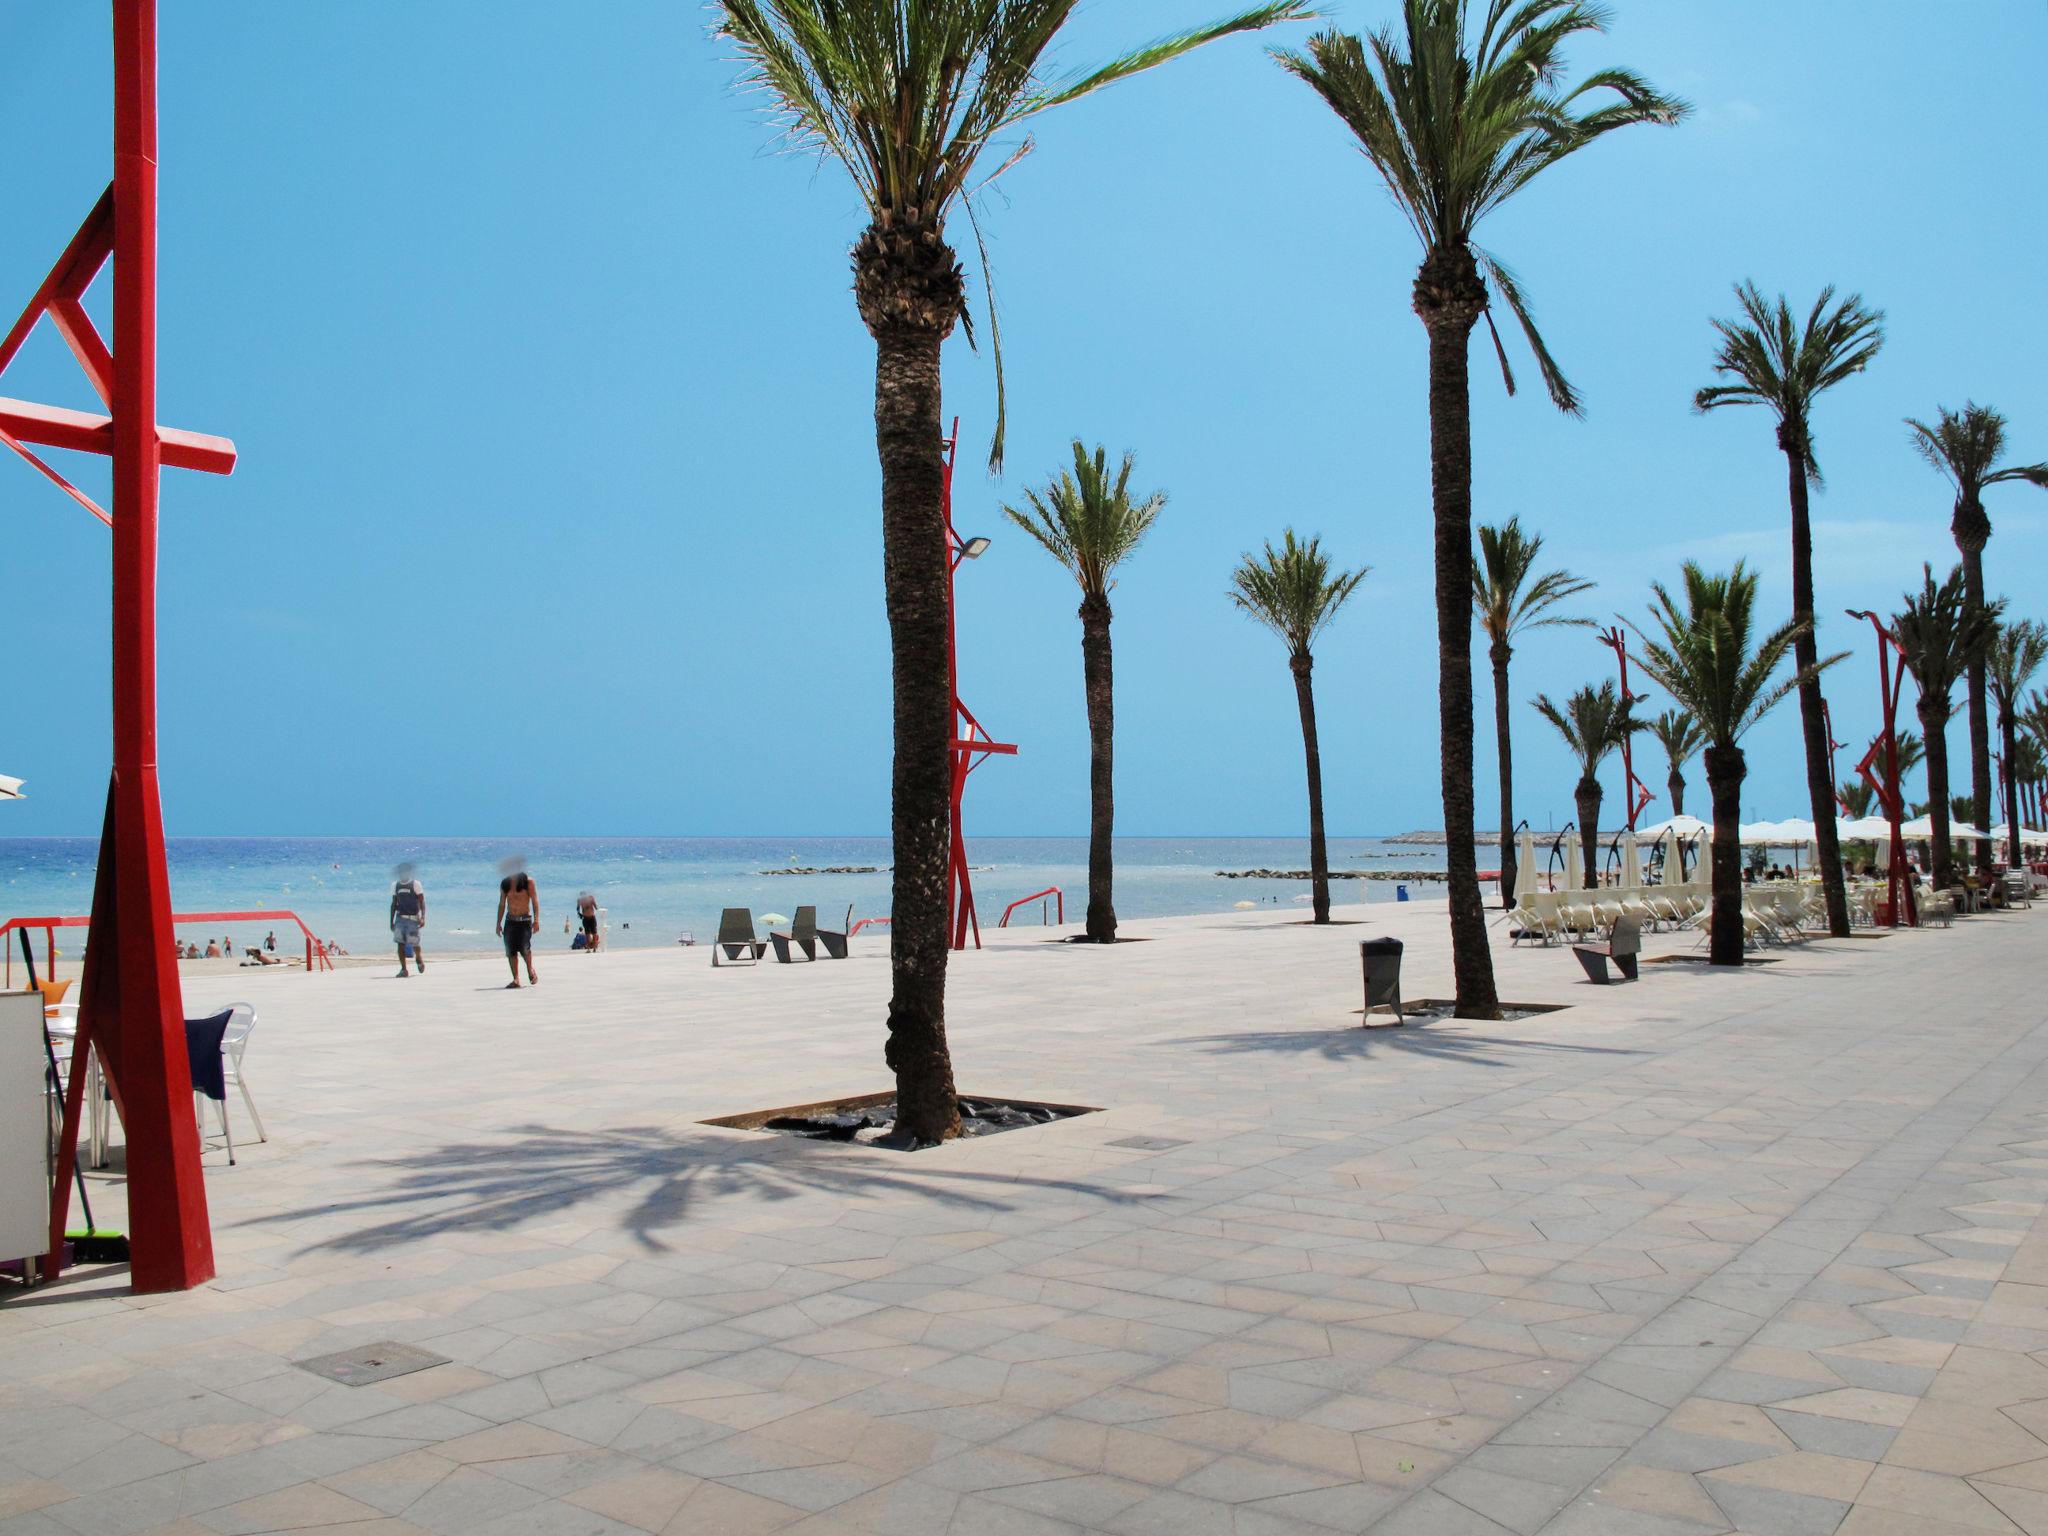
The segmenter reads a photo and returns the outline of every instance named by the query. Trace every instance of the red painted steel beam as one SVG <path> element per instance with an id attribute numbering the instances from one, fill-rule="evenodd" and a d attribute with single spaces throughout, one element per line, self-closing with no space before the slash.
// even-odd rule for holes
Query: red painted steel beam
<path id="1" fill-rule="evenodd" d="M 112 455 L 116 436 L 113 419 L 106 416 L 0 397 L 0 429 L 25 443 L 67 450 Z M 231 473 L 237 461 L 237 449 L 230 439 L 173 428 L 159 428 L 157 434 L 161 444 L 160 462 L 163 466 L 220 474 Z"/>
<path id="2" fill-rule="evenodd" d="M 10 365 L 37 321 L 60 298 L 78 298 L 97 275 L 113 250 L 114 188 L 109 185 L 5 337 L 0 339 L 0 373 Z"/>

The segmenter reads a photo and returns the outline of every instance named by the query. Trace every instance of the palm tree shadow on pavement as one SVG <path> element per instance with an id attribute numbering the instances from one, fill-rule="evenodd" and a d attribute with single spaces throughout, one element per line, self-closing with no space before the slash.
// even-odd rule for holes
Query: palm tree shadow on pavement
<path id="1" fill-rule="evenodd" d="M 632 1200 L 619 1222 L 649 1252 L 671 1252 L 662 1234 L 687 1222 L 701 1203 L 727 1198 L 780 1203 L 819 1193 L 858 1202 L 884 1194 L 908 1194 L 959 1212 L 1004 1213 L 1016 1207 L 1005 1195 L 1018 1191 L 1060 1191 L 1121 1205 L 1148 1198 L 1094 1182 L 942 1168 L 892 1169 L 875 1156 L 787 1137 L 680 1136 L 660 1127 L 641 1126 L 575 1131 L 531 1124 L 511 1128 L 511 1139 L 458 1142 L 434 1150 L 428 1163 L 412 1158 L 370 1158 L 349 1165 L 368 1190 L 355 1198 L 252 1218 L 243 1227 L 360 1215 L 368 1224 L 309 1243 L 304 1252 L 371 1253 L 476 1230 L 507 1231 L 624 1196 Z"/>
<path id="2" fill-rule="evenodd" d="M 1463 1061 L 1491 1068 L 1511 1065 L 1495 1053 L 1501 1050 L 1525 1050 L 1630 1056 L 1647 1053 L 1623 1048 L 1457 1033 L 1432 1032 L 1424 1029 L 1341 1028 L 1300 1031 L 1252 1032 L 1183 1037 L 1155 1043 L 1162 1045 L 1202 1046 L 1214 1054 L 1317 1054 L 1330 1061 L 1355 1061 L 1387 1051 L 1410 1055 Z"/>

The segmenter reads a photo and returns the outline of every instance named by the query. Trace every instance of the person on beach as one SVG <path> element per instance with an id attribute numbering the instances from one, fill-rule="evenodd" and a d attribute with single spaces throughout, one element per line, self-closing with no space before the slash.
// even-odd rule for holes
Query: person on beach
<path id="1" fill-rule="evenodd" d="M 598 902 L 593 893 L 585 891 L 578 898 L 577 908 L 581 921 L 585 941 L 583 946 L 586 952 L 594 953 L 600 945 L 598 913 Z"/>
<path id="2" fill-rule="evenodd" d="M 204 958 L 221 958 L 221 952 L 217 943 L 209 938 L 204 954 Z"/>
<path id="3" fill-rule="evenodd" d="M 266 935 L 264 946 L 267 951 L 274 953 L 277 947 L 277 942 L 274 929 Z"/>
<path id="4" fill-rule="evenodd" d="M 414 876 L 404 875 L 394 882 L 389 911 L 389 921 L 400 963 L 399 978 L 409 977 L 408 958 L 414 960 L 421 974 L 425 968 L 421 936 L 427 913 L 427 902 L 421 882 Z"/>
<path id="5" fill-rule="evenodd" d="M 508 989 L 520 988 L 519 972 L 520 960 L 524 959 L 528 985 L 537 985 L 532 953 L 532 942 L 538 919 L 538 888 L 527 873 L 523 872 L 503 878 L 501 884 L 497 915 L 497 931 L 503 940 L 511 976 Z"/>

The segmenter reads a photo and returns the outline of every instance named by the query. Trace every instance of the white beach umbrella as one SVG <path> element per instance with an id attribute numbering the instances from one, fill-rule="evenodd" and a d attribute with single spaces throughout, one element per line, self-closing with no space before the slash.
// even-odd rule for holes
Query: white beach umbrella
<path id="1" fill-rule="evenodd" d="M 1634 888 L 1643 884 L 1640 854 L 1637 833 L 1625 830 L 1621 837 L 1622 864 L 1621 869 L 1621 881 L 1624 886 Z"/>
<path id="2" fill-rule="evenodd" d="M 1636 836 L 1647 841 L 1653 841 L 1667 833 L 1674 839 L 1688 839 L 1709 830 L 1708 823 L 1688 814 L 1680 814 L 1638 828 Z"/>
<path id="3" fill-rule="evenodd" d="M 23 793 L 23 781 L 0 774 L 0 800 L 20 799 L 25 797 Z"/>
<path id="4" fill-rule="evenodd" d="M 2020 840 L 2023 846 L 2041 846 L 2048 843 L 2048 832 L 2023 826 L 2019 830 Z M 2010 835 L 2010 827 L 2008 823 L 2001 823 L 1990 830 L 1990 835 L 1994 841 L 2002 844 L 2008 842 Z"/>
<path id="5" fill-rule="evenodd" d="M 1890 835 L 1890 823 L 1880 815 L 1853 819 L 1842 819 L 1838 825 L 1838 835 L 1846 839 L 1887 841 Z"/>
<path id="6" fill-rule="evenodd" d="M 1776 824 L 1780 846 L 1804 846 L 1814 844 L 1817 840 L 1817 830 L 1814 822 L 1807 819 L 1793 818 Z"/>
<path id="7" fill-rule="evenodd" d="M 1908 838 L 1922 840 L 1932 838 L 1934 829 L 1931 816 L 1923 816 L 1903 825 L 1902 832 Z M 1950 837 L 1955 840 L 1989 841 L 1992 834 L 1983 828 L 1966 827 L 1958 822 L 1951 822 Z"/>
<path id="8" fill-rule="evenodd" d="M 1783 842 L 1780 823 L 1761 821 L 1741 825 L 1739 829 L 1739 841 L 1745 845 L 1771 845 Z"/>
<path id="9" fill-rule="evenodd" d="M 1537 852 L 1536 835 L 1533 830 L 1525 827 L 1518 835 L 1516 897 L 1542 890 L 1543 875 Z"/>

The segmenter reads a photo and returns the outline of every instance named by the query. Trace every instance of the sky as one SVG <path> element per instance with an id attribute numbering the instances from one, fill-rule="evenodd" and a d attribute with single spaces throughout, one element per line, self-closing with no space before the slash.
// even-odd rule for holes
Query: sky
<path id="1" fill-rule="evenodd" d="M 838 165 L 784 152 L 701 6 L 673 1 L 177 0 L 162 20 L 161 410 L 166 424 L 231 435 L 242 455 L 232 478 L 166 473 L 161 563 L 161 781 L 172 835 L 826 835 L 887 830 L 889 678 L 872 419 L 873 346 L 854 312 L 846 260 L 862 211 Z M 982 468 L 995 401 L 991 364 L 958 334 L 946 347 L 946 409 L 963 420 L 956 522 L 995 541 L 959 584 L 962 694 L 1017 755 L 976 772 L 969 834 L 1084 833 L 1088 764 L 1074 585 L 999 513 L 1059 467 L 1074 436 L 1137 454 L 1136 484 L 1170 500 L 1113 591 L 1120 833 L 1297 836 L 1305 822 L 1300 733 L 1283 648 L 1224 597 L 1236 558 L 1290 525 L 1372 575 L 1317 652 L 1328 825 L 1348 836 L 1439 826 L 1424 334 L 1408 305 L 1418 245 L 1332 114 L 1264 55 L 1310 27 L 1227 42 L 1037 121 L 1032 152 L 982 205 L 1009 367 L 1009 458 L 999 480 Z M 1571 421 L 1544 400 L 1518 337 L 1507 341 L 1526 389 L 1509 399 L 1483 338 L 1472 352 L 1475 515 L 1544 531 L 1549 557 L 1599 584 L 1579 612 L 1635 619 L 1686 558 L 1759 568 L 1770 608 L 1790 611 L 1784 463 L 1761 411 L 1690 412 L 1738 279 L 1805 303 L 1831 283 L 1887 312 L 1884 353 L 1817 407 L 1816 563 L 1823 649 L 1854 652 L 1828 680 L 1838 736 L 1860 745 L 1878 725 L 1872 645 L 1844 608 L 1894 608 L 1924 561 L 1953 564 L 1948 486 L 1912 454 L 1901 419 L 1975 399 L 2007 412 L 2017 458 L 2048 459 L 2043 353 L 2047 9 L 2035 0 L 1976 0 L 1931 12 L 1896 0 L 1619 0 L 1612 29 L 1571 56 L 1575 71 L 1624 62 L 1698 107 L 1682 127 L 1623 130 L 1545 176 L 1479 232 L 1519 273 L 1588 411 Z M 0 621 L 15 691 L 0 762 L 31 794 L 0 812 L 8 836 L 91 834 L 102 814 L 108 755 L 108 533 L 12 456 L 0 454 L 8 597 Z M 19 149 L 0 172 L 0 308 L 24 302 L 109 177 L 109 37 L 104 5 L 0 0 L 0 134 Z M 1611 676 L 1612 657 L 1584 630 L 1533 635 L 1514 660 L 1517 810 L 1541 825 L 1571 817 L 1572 761 L 1526 700 Z M 2020 614 L 2048 614 L 2048 496 L 2018 485 L 1995 492 L 1986 577 Z M 1095 0 L 1062 37 L 1063 70 L 1225 9 L 1223 0 Z M 1748 816 L 1805 815 L 1795 706 L 1751 735 Z M 70 357 L 44 325 L 0 393 L 91 407 Z M 1478 649 L 1480 824 L 1492 824 L 1490 698 Z M 1334 0 L 1326 16 L 1349 31 L 1385 23 L 1393 0 Z M 62 455 L 81 486 L 103 492 L 103 464 Z M 1663 762 L 1651 745 L 1638 769 L 1663 798 Z"/>

